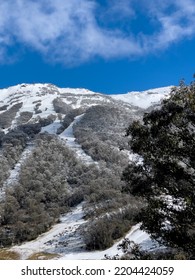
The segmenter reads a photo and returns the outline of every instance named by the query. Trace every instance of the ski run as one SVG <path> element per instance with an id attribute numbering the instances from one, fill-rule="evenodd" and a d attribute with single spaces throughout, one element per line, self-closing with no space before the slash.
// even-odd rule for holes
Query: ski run
<path id="1" fill-rule="evenodd" d="M 116 255 L 120 256 L 124 253 L 120 250 L 118 250 L 118 245 L 121 243 L 122 239 L 114 244 L 113 246 L 105 250 L 101 251 L 93 251 L 87 252 L 85 248 L 81 233 L 82 229 L 86 222 L 83 215 L 82 203 L 77 206 L 73 208 L 71 212 L 61 216 L 60 222 L 52 227 L 49 231 L 42 234 L 36 239 L 32 241 L 26 242 L 21 245 L 14 246 L 9 250 L 19 253 L 21 259 L 25 260 L 32 255 L 39 252 L 54 254 L 56 255 L 55 259 L 74 260 L 99 260 L 104 259 L 106 255 L 112 257 Z M 150 250 L 154 249 L 156 245 L 150 238 L 148 234 L 141 230 L 140 229 L 140 223 L 131 228 L 125 237 L 138 244 L 140 244 L 143 249 Z"/>

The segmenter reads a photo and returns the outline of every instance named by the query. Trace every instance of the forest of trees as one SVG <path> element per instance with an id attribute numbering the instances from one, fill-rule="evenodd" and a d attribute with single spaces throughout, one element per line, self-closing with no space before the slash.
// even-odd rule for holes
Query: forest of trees
<path id="1" fill-rule="evenodd" d="M 88 166 L 76 159 L 74 153 L 66 147 L 65 143 L 53 135 L 47 134 L 37 134 L 34 148 L 31 154 L 23 163 L 20 172 L 18 181 L 7 188 L 5 199 L 0 202 L 0 235 L 1 245 L 6 246 L 35 238 L 41 233 L 49 229 L 51 225 L 57 222 L 61 214 L 67 212 L 69 208 L 85 200 L 84 207 L 85 216 L 88 220 L 87 225 L 82 235 L 89 237 L 86 240 L 86 245 L 88 249 L 107 248 L 114 239 L 121 237 L 130 227 L 134 222 L 134 217 L 138 212 L 141 202 L 130 199 L 130 195 L 121 192 L 123 184 L 119 174 L 115 174 L 102 163 L 98 167 L 94 164 Z M 105 237 L 109 234 L 104 227 L 100 227 L 102 223 L 111 227 L 109 240 Z M 100 246 L 100 240 L 98 236 L 102 236 L 107 239 Z M 106 213 L 111 213 L 111 216 L 106 218 Z M 94 242 L 94 229 L 96 233 L 96 239 Z M 94 224 L 94 218 L 97 218 Z"/>
<path id="2" fill-rule="evenodd" d="M 73 127 L 75 136 L 77 140 L 81 145 L 84 151 L 92 157 L 96 161 L 101 161 L 105 163 L 108 168 L 119 174 L 121 173 L 123 169 L 128 163 L 128 157 L 127 153 L 123 153 L 122 150 L 129 149 L 128 144 L 128 140 L 125 136 L 125 131 L 127 124 L 131 122 L 135 116 L 131 110 L 126 109 L 118 107 L 111 105 L 98 105 L 90 108 L 86 110 L 86 112 L 80 121 Z M 137 111 L 136 118 L 140 119 L 142 114 Z"/>
<path id="3" fill-rule="evenodd" d="M 61 146 L 51 139 L 37 139 L 37 147 L 29 158 L 25 162 L 21 169 L 18 182 L 14 184 L 7 189 L 5 200 L 1 201 L 0 208 L 1 215 L 0 222 L 0 240 L 3 245 L 8 245 L 25 240 L 29 240 L 36 237 L 39 234 L 47 229 L 58 218 L 59 214 L 66 206 L 64 202 L 66 197 L 67 190 L 64 170 L 66 170 L 66 166 L 64 157 L 67 156 L 67 152 Z"/>

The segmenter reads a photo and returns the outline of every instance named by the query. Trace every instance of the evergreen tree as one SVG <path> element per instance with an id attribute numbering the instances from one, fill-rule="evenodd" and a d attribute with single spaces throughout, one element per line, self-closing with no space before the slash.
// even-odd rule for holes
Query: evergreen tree
<path id="1" fill-rule="evenodd" d="M 168 246 L 183 254 L 188 259 L 195 259 L 195 82 L 188 86 L 183 83 L 178 87 L 172 89 L 171 97 L 163 101 L 161 108 L 156 109 L 149 113 L 144 115 L 143 123 L 137 121 L 132 123 L 127 130 L 127 135 L 131 137 L 130 144 L 132 150 L 143 158 L 143 162 L 140 165 L 135 163 L 127 167 L 123 174 L 123 178 L 126 182 L 124 190 L 135 195 L 144 196 L 147 201 L 147 205 L 141 212 L 139 219 L 142 223 L 142 228 L 151 234 L 151 236 Z"/>

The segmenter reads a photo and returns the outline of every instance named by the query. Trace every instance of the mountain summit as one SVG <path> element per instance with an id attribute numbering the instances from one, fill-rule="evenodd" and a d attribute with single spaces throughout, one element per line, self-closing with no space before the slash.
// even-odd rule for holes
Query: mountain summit
<path id="1" fill-rule="evenodd" d="M 7 121 L 4 126 L 0 120 L 0 125 L 2 129 L 9 128 L 13 128 L 18 123 L 25 123 L 25 116 L 27 117 L 26 121 L 31 122 L 39 116 L 43 118 L 47 117 L 52 114 L 60 113 L 65 114 L 72 109 L 76 109 L 80 108 L 84 109 L 98 105 L 105 105 L 122 106 L 128 108 L 135 106 L 145 109 L 160 102 L 160 100 L 167 97 L 171 91 L 171 87 L 148 90 L 143 92 L 130 92 L 126 94 L 108 95 L 93 92 L 86 89 L 58 88 L 57 86 L 50 84 L 21 84 L 0 90 L 0 118 L 3 118 L 9 114 L 9 118 L 6 117 Z"/>

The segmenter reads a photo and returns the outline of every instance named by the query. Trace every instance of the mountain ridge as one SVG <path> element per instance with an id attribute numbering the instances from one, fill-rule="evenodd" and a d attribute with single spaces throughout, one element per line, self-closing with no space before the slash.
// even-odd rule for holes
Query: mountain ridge
<path id="1" fill-rule="evenodd" d="M 52 84 L 21 84 L 3 89 L 0 90 L 0 117 L 5 112 L 15 106 L 15 107 L 20 106 L 17 110 L 17 118 L 21 113 L 28 112 L 32 114 L 31 120 L 39 116 L 46 117 L 53 113 L 67 113 L 68 109 L 76 109 L 81 108 L 85 109 L 92 106 L 109 104 L 117 106 L 119 104 L 128 108 L 139 107 L 137 108 L 145 109 L 160 102 L 160 100 L 169 96 L 171 90 L 171 86 L 162 88 L 148 90 L 141 92 L 130 92 L 125 94 L 109 95 L 94 92 L 86 89 L 72 88 L 60 88 Z M 54 105 L 61 107 L 67 107 L 63 111 L 59 107 L 56 111 Z"/>
<path id="2" fill-rule="evenodd" d="M 47 91 L 55 93 L 55 92 L 61 94 L 66 93 L 87 95 L 89 94 L 93 95 L 95 94 L 110 97 L 121 100 L 125 100 L 129 103 L 132 101 L 126 99 L 130 99 L 131 95 L 133 96 L 137 96 L 149 94 L 152 94 L 153 96 L 157 94 L 161 95 L 161 98 L 165 95 L 169 94 L 173 85 L 169 86 L 157 88 L 154 88 L 142 91 L 131 91 L 126 93 L 108 94 L 104 93 L 96 92 L 83 88 L 72 88 L 66 87 L 68 88 L 59 87 L 53 84 L 47 83 L 39 83 L 29 84 L 21 83 L 23 84 L 19 84 L 9 87 L 0 89 L 0 102 L 2 102 L 2 95 L 4 99 L 5 98 L 7 97 L 6 95 L 12 94 L 16 93 L 20 91 L 24 93 L 27 92 L 31 92 L 32 93 L 36 91 L 37 93 L 41 88 L 45 91 L 47 87 Z"/>

